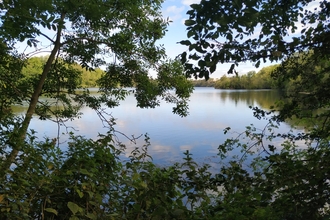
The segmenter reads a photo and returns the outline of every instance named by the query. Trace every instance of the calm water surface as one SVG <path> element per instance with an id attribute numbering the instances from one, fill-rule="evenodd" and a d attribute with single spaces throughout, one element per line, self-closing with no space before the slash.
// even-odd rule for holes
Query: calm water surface
<path id="1" fill-rule="evenodd" d="M 257 106 L 263 109 L 268 109 L 275 101 L 279 99 L 279 94 L 273 90 L 218 90 L 211 88 L 196 88 L 190 99 L 189 108 L 190 115 L 185 118 L 172 114 L 172 104 L 162 103 L 161 106 L 154 109 L 141 109 L 136 107 L 136 102 L 133 96 L 129 96 L 118 108 L 107 110 L 117 119 L 115 129 L 129 136 L 133 135 L 136 136 L 147 133 L 149 135 L 151 144 L 149 151 L 155 162 L 164 165 L 172 163 L 176 161 L 181 161 L 184 151 L 189 150 L 197 161 L 202 162 L 207 162 L 217 154 L 217 148 L 223 141 L 229 137 L 245 130 L 245 126 L 252 124 L 261 129 L 267 124 L 267 121 L 257 119 L 253 117 L 253 113 L 249 106 Z M 76 129 L 75 133 L 91 138 L 96 138 L 98 134 L 106 131 L 96 113 L 92 110 L 88 108 L 84 108 L 82 117 L 66 124 Z M 52 122 L 39 120 L 34 118 L 30 127 L 35 129 L 40 137 L 44 136 L 57 137 L 57 125 Z M 122 136 L 117 135 L 128 147 L 129 153 L 135 146 Z M 283 123 L 280 127 L 280 131 L 285 132 L 290 130 L 290 126 Z M 230 126 L 232 129 L 230 135 L 224 135 L 222 130 Z M 62 134 L 61 139 L 65 142 L 66 136 Z M 62 127 L 60 132 L 66 132 L 66 128 Z M 143 136 L 138 144 L 140 146 L 143 142 Z"/>

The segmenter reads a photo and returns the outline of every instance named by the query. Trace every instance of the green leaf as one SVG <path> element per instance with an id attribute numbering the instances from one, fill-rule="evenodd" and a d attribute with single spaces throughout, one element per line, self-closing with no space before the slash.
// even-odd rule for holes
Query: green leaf
<path id="1" fill-rule="evenodd" d="M 258 61 L 255 65 L 256 68 L 259 68 L 260 64 L 260 60 L 258 60 Z"/>
<path id="2" fill-rule="evenodd" d="M 180 209 L 176 209 L 171 213 L 175 216 L 180 216 L 184 214 L 184 210 Z"/>
<path id="3" fill-rule="evenodd" d="M 94 192 L 90 191 L 87 191 L 88 194 L 91 199 L 94 195 Z"/>
<path id="4" fill-rule="evenodd" d="M 201 67 L 203 69 L 204 68 L 206 64 L 204 60 L 199 60 L 198 63 L 199 67 Z"/>
<path id="5" fill-rule="evenodd" d="M 194 10 L 188 10 L 186 13 L 186 14 L 191 15 L 195 14 L 194 13 Z"/>
<path id="6" fill-rule="evenodd" d="M 59 19 L 56 19 L 52 22 L 55 23 L 60 23 L 61 21 L 61 19 L 57 18 Z"/>
<path id="7" fill-rule="evenodd" d="M 52 214 L 58 215 L 58 213 L 55 209 L 51 208 L 45 208 L 44 210 L 47 212 L 54 213 Z"/>
<path id="8" fill-rule="evenodd" d="M 56 16 L 52 15 L 47 19 L 47 23 L 48 21 L 49 23 L 53 21 L 55 18 L 55 17 Z"/>
<path id="9" fill-rule="evenodd" d="M 84 197 L 83 196 L 83 192 L 82 192 L 78 189 L 75 190 L 80 198 Z"/>
<path id="10" fill-rule="evenodd" d="M 189 38 L 193 36 L 195 34 L 194 30 L 189 30 L 187 33 L 187 37 Z"/>
<path id="11" fill-rule="evenodd" d="M 231 42 L 233 38 L 232 34 L 228 33 L 226 38 Z"/>
<path id="12" fill-rule="evenodd" d="M 133 179 L 134 181 L 139 179 L 140 177 L 141 176 L 137 173 L 134 173 L 132 177 L 132 181 Z"/>
<path id="13" fill-rule="evenodd" d="M 92 173 L 91 173 L 85 169 L 80 169 L 80 173 L 88 176 L 92 176 Z"/>
<path id="14" fill-rule="evenodd" d="M 189 40 L 183 40 L 179 42 L 180 44 L 188 46 L 192 44 L 191 43 Z"/>
<path id="15" fill-rule="evenodd" d="M 74 215 L 78 212 L 80 207 L 75 203 L 71 202 L 68 202 L 67 206 L 73 214 Z"/>
<path id="16" fill-rule="evenodd" d="M 191 4 L 190 7 L 196 10 L 200 9 L 201 5 L 200 7 L 200 4 Z"/>
<path id="17" fill-rule="evenodd" d="M 182 64 L 186 63 L 187 60 L 186 55 L 187 57 L 187 52 L 183 52 L 181 55 L 181 62 Z"/>
<path id="18" fill-rule="evenodd" d="M 143 180 L 140 184 L 141 187 L 145 188 L 149 187 L 148 186 Z"/>
<path id="19" fill-rule="evenodd" d="M 215 72 L 216 68 L 216 65 L 212 65 L 210 68 L 210 72 L 212 73 Z"/>
<path id="20" fill-rule="evenodd" d="M 229 74 L 233 74 L 234 68 L 235 68 L 235 64 L 232 64 L 230 68 L 227 73 Z"/>
<path id="21" fill-rule="evenodd" d="M 189 51 L 191 51 L 197 47 L 196 44 L 191 44 L 189 47 Z"/>
<path id="22" fill-rule="evenodd" d="M 195 50 L 201 53 L 206 53 L 207 51 L 202 49 L 200 46 L 196 46 Z"/>
<path id="23" fill-rule="evenodd" d="M 197 23 L 195 22 L 197 21 L 191 20 L 185 20 L 185 23 L 183 23 L 187 26 L 191 26 Z"/>
<path id="24" fill-rule="evenodd" d="M 95 220 L 96 218 L 97 220 L 97 216 L 95 214 L 91 213 L 87 213 L 86 216 L 87 218 Z"/>

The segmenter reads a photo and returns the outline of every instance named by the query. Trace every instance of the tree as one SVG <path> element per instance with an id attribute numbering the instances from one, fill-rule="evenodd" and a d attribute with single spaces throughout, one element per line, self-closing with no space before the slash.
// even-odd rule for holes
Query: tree
<path id="1" fill-rule="evenodd" d="M 277 0 L 265 2 L 257 0 L 247 2 L 239 1 L 203 1 L 199 4 L 193 4 L 188 12 L 189 18 L 185 23 L 187 27 L 187 36 L 192 40 L 184 40 L 179 43 L 189 46 L 188 51 L 181 54 L 181 60 L 185 67 L 187 77 L 191 75 L 208 78 L 210 74 L 216 70 L 216 64 L 229 62 L 233 63 L 228 72 L 233 73 L 236 66 L 241 62 L 254 62 L 257 68 L 262 61 L 282 61 L 281 65 L 272 70 L 272 75 L 282 88 L 290 82 L 299 82 L 299 86 L 290 86 L 294 92 L 289 95 L 287 100 L 279 109 L 281 113 L 278 119 L 282 121 L 291 116 L 299 116 L 301 111 L 305 111 L 306 107 L 312 110 L 329 105 L 329 89 L 328 82 L 330 50 L 330 37 L 329 14 L 330 3 L 324 0 L 318 1 L 311 0 L 282 2 Z"/>
<path id="2" fill-rule="evenodd" d="M 139 107 L 156 107 L 159 103 L 157 96 L 176 104 L 174 111 L 182 116 L 187 114 L 187 99 L 192 90 L 190 85 L 181 74 L 182 68 L 173 61 L 166 60 L 164 48 L 157 46 L 155 42 L 163 36 L 168 22 L 161 17 L 160 8 L 162 0 L 150 1 L 138 1 L 132 0 L 118 1 L 108 0 L 84 1 L 76 0 L 62 1 L 40 0 L 29 2 L 18 0 L 0 2 L 0 18 L 1 52 L 8 57 L 14 57 L 14 50 L 18 43 L 34 48 L 36 53 L 41 52 L 45 44 L 50 53 L 40 75 L 36 75 L 32 80 L 22 83 L 32 86 L 26 86 L 26 91 L 20 90 L 19 84 L 12 87 L 8 81 L 2 81 L 2 88 L 17 90 L 30 105 L 20 125 L 12 131 L 15 137 L 8 140 L 6 145 L 11 151 L 7 152 L 1 168 L 4 175 L 19 153 L 24 142 L 33 113 L 40 113 L 43 120 L 50 117 L 49 103 L 42 103 L 38 106 L 39 95 L 45 95 L 58 100 L 66 107 L 62 110 L 54 113 L 60 117 L 68 119 L 79 115 L 79 106 L 73 106 L 71 100 L 74 99 L 78 104 L 91 106 L 96 109 L 104 102 L 111 108 L 118 104 L 118 99 L 123 99 L 128 92 L 118 87 L 132 86 L 133 80 L 136 85 L 136 96 Z M 100 82 L 102 97 L 97 98 L 89 96 L 87 90 L 81 95 L 76 94 L 75 90 L 79 85 L 78 79 L 81 73 L 71 65 L 75 62 L 87 69 L 91 69 L 103 66 L 107 68 L 106 72 Z M 155 69 L 161 75 L 171 74 L 169 77 L 160 77 L 167 86 L 161 86 L 150 83 L 148 75 L 149 69 Z M 166 91 L 172 88 L 176 89 L 175 97 L 171 99 Z M 7 69 L 8 63 L 6 59 L 1 68 Z M 21 60 L 28 55 L 18 56 Z M 9 71 L 15 71 L 12 67 Z"/>
<path id="3" fill-rule="evenodd" d="M 241 62 L 249 61 L 254 62 L 257 68 L 261 61 L 280 61 L 302 51 L 314 50 L 317 56 L 327 57 L 329 53 L 329 28 L 328 24 L 329 10 L 329 1 L 317 1 L 309 0 L 284 2 L 275 0 L 269 1 L 266 3 L 260 0 L 254 0 L 246 2 L 238 0 L 236 1 L 206 1 L 202 0 L 200 4 L 192 4 L 191 9 L 187 13 L 190 18 L 184 22 L 187 27 L 187 37 L 193 40 L 184 40 L 179 43 L 189 46 L 189 54 L 185 52 L 181 54 L 181 58 L 186 68 L 186 74 L 190 76 L 199 73 L 200 77 L 208 78 L 210 74 L 214 72 L 218 63 L 223 63 L 230 62 L 234 63 L 231 69 Z M 310 10 L 306 8 L 309 4 L 313 4 L 320 9 L 314 10 Z M 300 33 L 296 33 L 299 26 L 302 26 Z M 196 61 L 197 65 L 193 65 L 190 61 Z"/>
<path id="4" fill-rule="evenodd" d="M 171 219 L 182 214 L 181 210 L 177 211 L 174 207 L 184 207 L 180 201 L 176 202 L 173 198 L 179 196 L 179 192 L 168 177 L 177 172 L 181 168 L 162 171 L 149 161 L 145 150 L 136 149 L 127 162 L 120 161 L 119 157 L 126 147 L 115 138 L 116 134 L 113 127 L 114 119 L 103 114 L 101 106 L 114 107 L 129 93 L 124 87 L 135 87 L 134 92 L 139 106 L 143 108 L 155 107 L 160 104 L 159 98 L 174 104 L 173 112 L 183 116 L 188 115 L 187 102 L 193 87 L 183 74 L 183 67 L 179 61 L 166 59 L 164 48 L 157 46 L 156 41 L 165 34 L 168 21 L 163 20 L 160 11 L 161 0 L 144 1 L 128 0 L 121 1 L 109 0 L 84 1 L 78 0 L 59 1 L 41 0 L 30 2 L 22 0 L 0 1 L 0 163 L 0 219 L 7 219 L 136 219 L 166 216 Z M 53 120 L 60 124 L 80 116 L 79 109 L 83 106 L 88 106 L 95 110 L 109 130 L 106 134 L 100 134 L 97 140 L 86 139 L 78 135 L 70 134 L 66 150 L 61 149 L 57 138 L 41 140 L 34 135 L 38 131 L 28 130 L 32 116 L 36 114 L 43 120 Z M 106 69 L 98 81 L 100 96 L 91 96 L 88 90 L 76 92 L 80 86 L 82 73 L 81 66 L 88 70 Z M 14 114 L 11 110 L 12 105 L 25 103 L 29 106 L 25 115 L 21 117 Z M 50 54 L 42 61 L 31 56 L 49 50 Z M 157 71 L 158 80 L 152 80 L 148 75 L 150 70 Z M 29 52 L 16 51 L 26 44 Z M 50 101 L 40 102 L 39 96 L 46 96 Z M 157 189 L 167 189 L 157 194 Z M 181 177 L 178 175 L 175 179 L 178 183 Z M 51 108 L 54 103 L 58 108 Z"/>
<path id="5" fill-rule="evenodd" d="M 201 0 L 200 4 L 192 4 L 191 9 L 187 12 L 189 19 L 185 21 L 188 39 L 179 42 L 188 47 L 187 51 L 181 54 L 181 60 L 185 67 L 187 76 L 203 77 L 208 79 L 210 74 L 214 72 L 219 63 L 233 63 L 227 74 L 235 73 L 235 67 L 242 62 L 252 61 L 257 68 L 261 62 L 272 61 L 282 62 L 279 66 L 273 70 L 271 75 L 284 87 L 290 84 L 290 92 L 277 105 L 278 113 L 264 111 L 256 107 L 253 108 L 255 116 L 260 119 L 264 118 L 269 121 L 269 125 L 259 131 L 255 127 L 248 126 L 246 131 L 235 138 L 228 139 L 225 143 L 219 146 L 219 155 L 225 158 L 232 149 L 240 148 L 243 155 L 238 159 L 234 157 L 229 166 L 225 166 L 217 176 L 214 183 L 224 188 L 224 197 L 218 197 L 218 214 L 225 219 L 324 219 L 329 218 L 328 200 L 329 188 L 329 166 L 324 163 L 330 152 L 329 146 L 330 130 L 328 121 L 330 114 L 329 108 L 330 100 L 329 80 L 330 40 L 330 2 L 325 0 L 282 1 L 278 0 L 263 1 L 259 0 L 246 1 L 236 0 L 231 1 Z M 309 117 L 318 121 L 304 133 L 292 134 L 278 134 L 273 129 L 277 127 L 279 122 L 285 121 L 293 116 L 302 119 Z M 271 143 L 279 138 L 283 139 L 281 146 Z M 255 158 L 246 160 L 246 155 Z M 248 168 L 243 164 L 248 163 Z"/>

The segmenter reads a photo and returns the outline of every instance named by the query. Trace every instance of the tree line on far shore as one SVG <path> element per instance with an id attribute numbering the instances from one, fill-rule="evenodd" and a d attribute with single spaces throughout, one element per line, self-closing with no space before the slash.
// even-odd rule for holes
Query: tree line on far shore
<path id="1" fill-rule="evenodd" d="M 79 74 L 79 83 L 81 87 L 87 88 L 94 87 L 98 87 L 98 83 L 97 82 L 101 77 L 104 73 L 103 69 L 97 68 L 93 69 L 95 70 L 89 70 L 76 63 L 75 62 L 72 66 Z M 37 77 L 41 74 L 45 64 L 48 58 L 48 56 L 41 56 L 39 57 L 32 57 L 28 59 L 22 71 L 26 78 L 30 78 Z"/>
<path id="2" fill-rule="evenodd" d="M 279 86 L 275 79 L 270 74 L 280 65 L 272 65 L 264 68 L 257 72 L 255 71 L 250 71 L 246 74 L 236 76 L 224 75 L 219 79 L 215 79 L 211 78 L 207 80 L 203 79 L 191 80 L 191 81 L 195 87 L 213 87 L 217 89 L 274 89 L 279 88 Z M 88 70 L 82 67 L 78 64 L 74 64 L 73 67 L 80 72 L 80 86 L 85 88 L 94 87 L 98 87 L 98 81 L 104 73 L 104 70 L 97 68 L 94 70 Z M 41 71 L 47 60 L 47 56 L 43 56 L 39 57 L 32 57 L 28 59 L 24 68 L 23 69 L 23 74 L 28 78 L 36 76 L 41 73 Z"/>
<path id="3" fill-rule="evenodd" d="M 215 79 L 211 78 L 209 80 L 201 79 L 192 80 L 193 85 L 196 87 L 213 87 L 217 89 L 276 89 L 280 87 L 276 80 L 272 77 L 272 71 L 273 73 L 280 64 L 275 65 L 271 65 L 263 68 L 258 72 L 254 71 L 250 71 L 246 74 L 240 75 L 235 75 L 231 76 L 226 74 L 219 79 Z"/>

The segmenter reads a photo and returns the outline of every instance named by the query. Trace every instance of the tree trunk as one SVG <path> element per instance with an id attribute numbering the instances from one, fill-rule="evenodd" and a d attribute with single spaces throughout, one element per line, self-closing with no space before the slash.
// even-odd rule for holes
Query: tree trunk
<path id="1" fill-rule="evenodd" d="M 51 68 L 51 66 L 60 48 L 61 44 L 61 35 L 63 28 L 62 24 L 61 24 L 64 20 L 66 14 L 61 14 L 61 21 L 59 25 L 57 30 L 56 39 L 54 43 L 54 48 L 53 48 L 49 57 L 43 69 L 41 76 L 37 85 L 35 88 L 29 104 L 29 106 L 24 119 L 20 127 L 13 131 L 16 136 L 11 140 L 9 144 L 12 149 L 9 155 L 6 157 L 2 167 L 2 171 L 5 175 L 10 168 L 11 164 L 14 162 L 19 152 L 24 144 L 28 128 L 36 108 L 39 97 L 42 91 L 42 89 L 48 74 Z"/>

